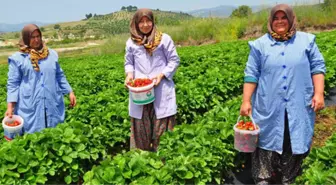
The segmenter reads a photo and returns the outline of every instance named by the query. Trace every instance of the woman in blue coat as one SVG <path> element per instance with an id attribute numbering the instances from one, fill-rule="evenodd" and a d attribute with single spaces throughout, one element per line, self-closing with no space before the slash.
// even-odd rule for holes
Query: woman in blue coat
<path id="1" fill-rule="evenodd" d="M 241 106 L 241 115 L 247 116 L 252 114 L 253 118 L 260 127 L 259 141 L 257 150 L 252 155 L 252 172 L 254 180 L 258 184 L 269 184 L 273 173 L 278 172 L 281 177 L 283 184 L 288 184 L 294 182 L 295 178 L 300 174 L 302 162 L 309 152 L 314 131 L 315 112 L 324 107 L 324 76 L 326 71 L 324 60 L 315 42 L 315 36 L 311 34 L 302 32 L 296 31 L 296 18 L 292 8 L 284 4 L 279 4 L 272 9 L 269 19 L 268 26 L 268 33 L 254 41 L 249 42 L 250 52 L 245 71 L 243 102 Z"/>
<path id="2" fill-rule="evenodd" d="M 59 123 L 64 122 L 65 112 L 65 107 L 63 97 L 65 94 L 69 94 L 70 102 L 70 106 L 73 107 L 76 105 L 76 98 L 58 62 L 58 56 L 56 52 L 45 45 L 42 40 L 42 34 L 39 28 L 33 24 L 29 24 L 24 27 L 22 31 L 22 39 L 19 44 L 20 46 L 20 50 L 8 58 L 9 68 L 7 86 L 7 107 L 6 116 L 12 116 L 13 114 L 20 115 L 24 121 L 24 126 L 20 134 L 27 133 L 32 133 L 40 131 L 45 128 L 50 127 L 54 127 Z M 10 133 L 5 132 L 5 138 L 9 140 L 13 139 L 15 135 Z"/>

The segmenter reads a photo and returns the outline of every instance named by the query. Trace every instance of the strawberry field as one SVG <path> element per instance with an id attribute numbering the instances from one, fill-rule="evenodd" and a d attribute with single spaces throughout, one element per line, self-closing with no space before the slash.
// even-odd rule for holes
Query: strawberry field
<path id="1" fill-rule="evenodd" d="M 129 152 L 129 143 L 130 125 L 128 113 L 128 92 L 124 86 L 124 79 L 123 54 L 79 57 L 73 58 L 61 58 L 60 62 L 69 82 L 76 93 L 78 104 L 76 108 L 67 110 L 65 123 L 59 125 L 55 128 L 48 128 L 39 133 L 25 135 L 10 142 L 5 142 L 1 129 L 0 154 L 0 184 L 51 184 L 55 183 L 116 184 L 190 184 L 223 183 L 230 175 L 232 170 L 239 169 L 243 161 L 239 159 L 239 154 L 233 149 L 233 127 L 239 114 L 245 65 L 249 50 L 246 40 L 205 46 L 179 48 L 178 52 L 181 59 L 181 64 L 174 78 L 176 85 L 176 90 L 178 109 L 177 125 L 173 131 L 163 135 L 158 152 L 154 153 L 134 150 Z M 304 174 L 297 179 L 298 183 L 336 184 L 336 142 L 334 134 L 324 147 L 314 149 L 306 160 Z M 317 34 L 317 43 L 325 58 L 327 67 L 326 84 L 326 93 L 336 86 L 336 32 Z M 0 112 L 4 113 L 6 109 L 6 95 L 7 65 L 0 65 L 0 101 Z M 64 97 L 68 106 L 68 97 Z"/>

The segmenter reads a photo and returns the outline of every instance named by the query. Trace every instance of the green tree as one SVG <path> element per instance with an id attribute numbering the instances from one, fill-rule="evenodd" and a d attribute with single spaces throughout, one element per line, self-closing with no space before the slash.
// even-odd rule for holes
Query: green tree
<path id="1" fill-rule="evenodd" d="M 127 6 L 126 8 L 128 12 L 131 12 L 132 10 L 132 6 L 130 5 L 131 6 Z"/>
<path id="2" fill-rule="evenodd" d="M 92 13 L 84 15 L 86 16 L 86 19 L 89 19 L 93 16 Z"/>
<path id="3" fill-rule="evenodd" d="M 58 33 L 56 32 L 55 31 L 53 35 L 54 39 L 58 39 Z"/>
<path id="4" fill-rule="evenodd" d="M 324 0 L 323 7 L 325 10 L 335 10 L 336 8 L 336 0 Z"/>
<path id="5" fill-rule="evenodd" d="M 252 14 L 252 10 L 249 6 L 245 5 L 241 5 L 243 6 L 240 6 L 236 9 L 234 10 L 230 16 L 231 17 L 238 17 L 240 18 L 247 17 Z"/>
<path id="6" fill-rule="evenodd" d="M 125 6 L 122 6 L 121 10 L 124 11 L 126 11 L 127 10 Z"/>
<path id="7" fill-rule="evenodd" d="M 60 29 L 62 27 L 58 24 L 55 24 L 54 27 L 54 29 Z"/>
<path id="8" fill-rule="evenodd" d="M 16 38 L 20 38 L 20 34 L 19 33 L 15 33 L 14 37 Z"/>
<path id="9" fill-rule="evenodd" d="M 40 31 L 43 32 L 45 31 L 45 28 L 44 27 L 40 27 Z"/>
<path id="10" fill-rule="evenodd" d="M 125 7 L 128 12 L 132 12 L 137 11 L 138 8 L 135 6 L 130 5 L 126 7 Z"/>

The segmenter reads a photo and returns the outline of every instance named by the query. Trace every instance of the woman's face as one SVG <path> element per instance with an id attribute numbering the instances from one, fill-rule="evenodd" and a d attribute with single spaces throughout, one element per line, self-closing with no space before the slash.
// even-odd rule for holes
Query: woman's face
<path id="1" fill-rule="evenodd" d="M 39 49 L 41 47 L 42 41 L 40 33 L 38 30 L 35 30 L 31 35 L 30 41 L 30 45 L 29 46 L 33 49 Z"/>
<path id="2" fill-rule="evenodd" d="M 138 26 L 140 30 L 143 34 L 147 34 L 151 32 L 153 27 L 153 23 L 148 17 L 144 16 L 143 16 L 140 21 L 138 25 Z"/>
<path id="3" fill-rule="evenodd" d="M 289 23 L 288 19 L 286 15 L 283 11 L 279 11 L 277 12 L 276 12 L 273 18 L 272 27 L 273 31 L 280 35 L 286 34 L 288 32 L 289 28 Z"/>

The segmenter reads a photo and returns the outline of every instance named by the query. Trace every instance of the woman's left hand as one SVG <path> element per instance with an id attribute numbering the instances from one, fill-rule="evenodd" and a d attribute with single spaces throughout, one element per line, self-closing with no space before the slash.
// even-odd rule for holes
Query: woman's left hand
<path id="1" fill-rule="evenodd" d="M 153 85 L 157 86 L 161 81 L 164 76 L 164 74 L 160 73 L 160 74 L 153 78 L 151 79 L 154 80 L 155 80 L 155 84 Z"/>
<path id="2" fill-rule="evenodd" d="M 70 92 L 69 96 L 70 102 L 70 107 L 72 108 L 76 106 L 76 97 L 74 93 L 75 92 Z"/>
<path id="3" fill-rule="evenodd" d="M 324 103 L 324 97 L 323 93 L 322 95 L 315 94 L 312 100 L 312 106 L 311 106 L 314 110 L 316 112 L 324 108 L 325 104 Z"/>

